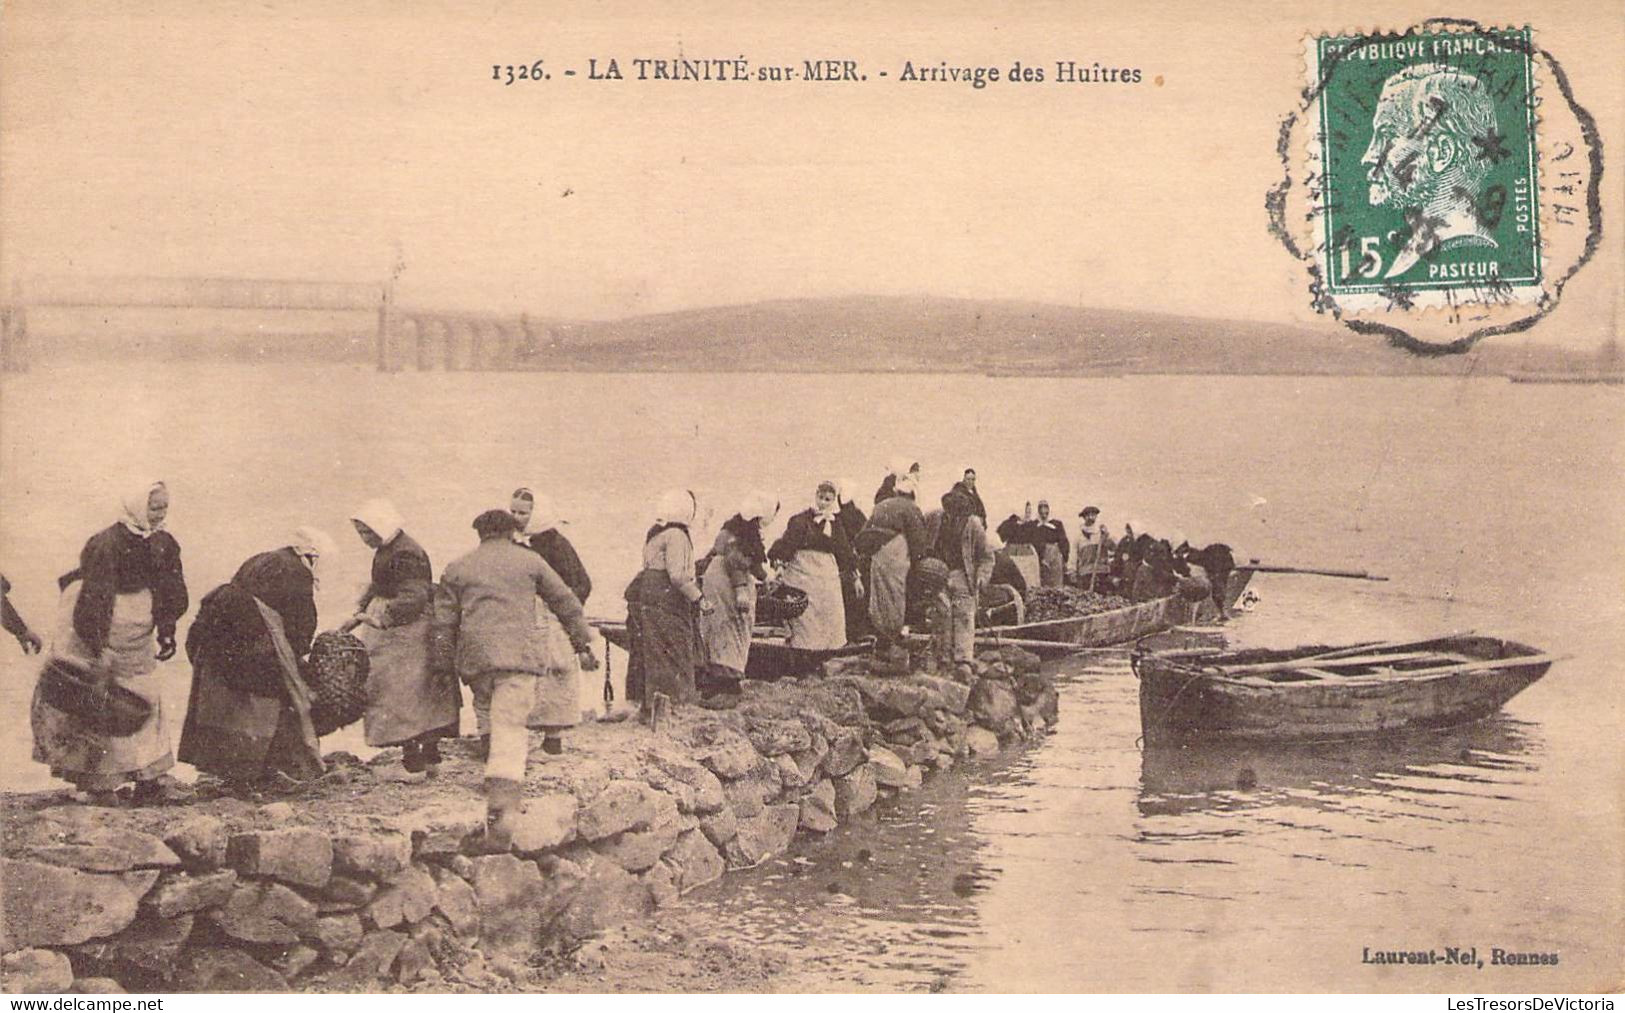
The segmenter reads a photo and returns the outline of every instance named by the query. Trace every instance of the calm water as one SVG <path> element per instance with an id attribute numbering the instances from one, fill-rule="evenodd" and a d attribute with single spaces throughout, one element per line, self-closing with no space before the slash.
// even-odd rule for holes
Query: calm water
<path id="1" fill-rule="evenodd" d="M 1394 578 L 1385 584 L 1264 576 L 1255 583 L 1265 602 L 1233 627 L 1243 642 L 1273 644 L 1478 628 L 1570 656 L 1496 718 L 1467 729 L 1357 747 L 1164 754 L 1140 751 L 1134 678 L 1121 661 L 1068 669 L 1060 731 L 1038 748 L 983 769 L 970 789 L 950 779 L 716 891 L 696 894 L 682 915 L 751 940 L 796 947 L 832 987 L 984 989 L 1548 989 L 1617 986 L 1622 972 L 1621 653 L 1625 646 L 1625 526 L 1620 525 L 1625 399 L 1618 390 L 1430 379 L 1177 378 L 992 380 L 972 377 L 380 375 L 359 368 L 189 366 L 49 369 L 5 379 L 0 414 L 0 556 L 18 607 L 38 627 L 50 626 L 54 585 L 86 536 L 112 520 L 117 490 L 151 474 L 171 483 L 172 518 L 195 598 L 301 523 L 326 527 L 345 549 L 323 575 L 324 625 L 338 619 L 365 579 L 368 553 L 348 532 L 347 512 L 367 496 L 391 496 L 439 567 L 475 542 L 469 521 L 520 483 L 552 489 L 598 587 L 588 612 L 615 616 L 656 494 L 670 486 L 694 487 L 703 503 L 702 540 L 752 487 L 775 492 L 798 510 L 820 477 L 852 476 L 867 494 L 893 455 L 918 456 L 933 491 L 974 465 L 994 514 L 1046 497 L 1071 524 L 1084 501 L 1097 503 L 1113 529 L 1130 517 L 1271 561 L 1365 568 Z M 1558 968 L 1392 969 L 1361 965 L 1361 950 L 1474 946 L 1559 952 Z M 0 702 L 19 731 L 0 750 L 5 788 L 43 788 L 51 779 L 27 758 L 26 705 L 35 667 L 0 644 Z M 179 660 L 168 665 L 176 733 L 189 675 Z M 356 749 L 355 732 L 323 745 Z"/>

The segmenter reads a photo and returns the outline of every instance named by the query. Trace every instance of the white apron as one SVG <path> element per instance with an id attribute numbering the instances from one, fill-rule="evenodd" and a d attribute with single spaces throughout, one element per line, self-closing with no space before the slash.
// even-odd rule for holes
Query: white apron
<path id="1" fill-rule="evenodd" d="M 51 767 L 53 774 L 90 791 L 112 790 L 131 780 L 155 778 L 174 764 L 158 686 L 151 591 L 145 590 L 116 595 L 107 646 L 111 649 L 111 674 L 120 685 L 143 698 L 152 708 L 148 721 L 131 736 L 113 737 L 83 727 L 77 720 L 42 701 L 37 687 L 31 709 L 34 744 L 33 759 Z M 83 584 L 75 581 L 61 595 L 51 654 L 86 665 L 97 660 L 73 629 L 73 611 Z"/>
<path id="2" fill-rule="evenodd" d="M 844 601 L 839 570 L 834 556 L 827 552 L 802 549 L 780 568 L 780 579 L 784 585 L 801 589 L 808 596 L 808 606 L 800 615 L 787 623 L 789 630 L 787 646 L 804 650 L 834 650 L 846 645 Z"/>

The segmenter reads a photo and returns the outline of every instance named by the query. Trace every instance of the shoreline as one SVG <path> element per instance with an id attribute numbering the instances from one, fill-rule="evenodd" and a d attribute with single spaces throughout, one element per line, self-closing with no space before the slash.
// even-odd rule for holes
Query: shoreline
<path id="1" fill-rule="evenodd" d="M 864 659 L 841 659 L 813 678 L 751 684 L 736 711 L 681 710 L 658 733 L 634 722 L 594 723 L 569 732 L 564 756 L 549 757 L 535 739 L 510 849 L 494 851 L 484 837 L 483 764 L 473 758 L 474 739 L 451 740 L 438 776 L 406 775 L 392 747 L 365 763 L 346 753 L 330 753 L 322 777 L 286 791 L 239 798 L 212 777 L 148 808 L 64 805 L 65 790 L 0 795 L 4 827 L 4 926 L 8 990 L 51 991 L 121 988 L 170 991 L 541 990 L 809 990 L 818 986 L 786 956 L 709 938 L 683 919 L 680 895 L 784 854 L 799 837 L 820 837 L 970 758 L 1043 737 L 1059 718 L 1054 678 L 1033 655 L 1009 648 L 983 654 L 965 683 L 920 672 L 878 675 Z"/>

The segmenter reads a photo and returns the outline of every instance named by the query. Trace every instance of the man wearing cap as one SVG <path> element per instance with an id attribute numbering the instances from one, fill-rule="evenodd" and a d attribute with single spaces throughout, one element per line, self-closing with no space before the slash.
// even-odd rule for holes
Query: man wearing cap
<path id="1" fill-rule="evenodd" d="M 487 840 L 493 850 L 506 850 L 511 831 L 506 815 L 519 807 L 529 750 L 527 721 L 538 701 L 537 680 L 562 681 L 556 712 L 548 717 L 543 747 L 549 753 L 561 752 L 560 733 L 578 718 L 578 689 L 572 680 L 558 680 L 564 665 L 537 624 L 537 596 L 564 628 L 582 670 L 593 671 L 599 666 L 591 648 L 592 634 L 576 596 L 539 554 L 514 542 L 518 520 L 508 510 L 487 510 L 472 524 L 480 539 L 479 547 L 449 564 L 436 591 L 432 635 L 432 668 L 439 673 L 455 672 L 464 683 L 489 682 L 490 743 L 485 772 Z"/>

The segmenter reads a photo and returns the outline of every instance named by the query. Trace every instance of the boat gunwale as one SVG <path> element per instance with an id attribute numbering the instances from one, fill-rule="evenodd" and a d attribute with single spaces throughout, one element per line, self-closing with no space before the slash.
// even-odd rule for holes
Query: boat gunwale
<path id="1" fill-rule="evenodd" d="M 1254 675 L 1228 673 L 1213 664 L 1211 656 L 1198 658 L 1207 664 L 1193 665 L 1181 658 L 1159 657 L 1160 651 L 1139 655 L 1135 671 L 1142 680 L 1146 677 L 1145 666 L 1149 665 L 1154 676 L 1201 678 L 1211 684 L 1248 690 L 1274 692 L 1302 688 L 1361 688 L 1385 686 L 1402 686 L 1431 681 L 1472 677 L 1485 674 L 1484 670 L 1447 670 L 1419 669 L 1413 672 L 1387 670 L 1386 674 L 1365 674 L 1334 678 L 1315 677 L 1306 679 L 1273 680 Z M 1441 642 L 1468 639 L 1493 642 L 1499 645 L 1499 657 L 1479 659 L 1513 661 L 1526 656 L 1531 660 L 1525 665 L 1505 665 L 1493 671 L 1518 671 L 1525 668 L 1542 667 L 1541 675 L 1555 660 L 1537 648 L 1512 640 L 1477 636 L 1457 638 L 1441 638 Z M 1288 656 L 1298 650 L 1317 651 L 1337 648 L 1289 648 L 1278 653 Z M 1304 655 L 1305 667 L 1313 667 L 1313 656 Z"/>

